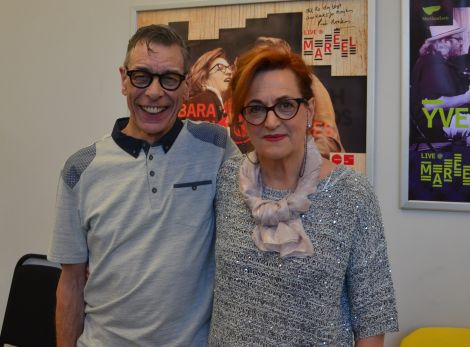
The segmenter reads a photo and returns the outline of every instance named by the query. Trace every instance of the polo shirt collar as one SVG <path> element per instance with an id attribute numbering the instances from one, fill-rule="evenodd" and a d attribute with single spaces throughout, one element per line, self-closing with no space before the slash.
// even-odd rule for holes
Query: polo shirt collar
<path id="1" fill-rule="evenodd" d="M 150 144 L 144 140 L 135 138 L 127 135 L 122 132 L 129 122 L 129 117 L 121 118 L 116 120 L 112 133 L 112 138 L 119 147 L 135 158 L 137 158 L 142 148 L 147 154 L 150 147 L 161 146 L 166 154 L 169 151 L 181 130 L 183 126 L 183 123 L 178 117 L 173 126 L 168 133 L 167 133 L 160 139 L 154 143 Z"/>

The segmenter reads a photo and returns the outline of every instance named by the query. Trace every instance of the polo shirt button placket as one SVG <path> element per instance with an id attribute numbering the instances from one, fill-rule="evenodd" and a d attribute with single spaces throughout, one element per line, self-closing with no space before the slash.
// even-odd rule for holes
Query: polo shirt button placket
<path id="1" fill-rule="evenodd" d="M 150 166 L 149 169 L 148 176 L 149 174 L 149 183 L 152 194 L 156 194 L 158 191 L 157 187 L 155 186 L 156 182 L 156 175 L 155 171 L 151 168 L 150 169 L 151 165 L 147 165 Z M 148 164 L 154 160 L 154 155 L 149 152 L 152 150 L 152 147 L 150 147 L 147 158 L 148 158 Z"/>
<path id="2" fill-rule="evenodd" d="M 155 173 L 152 169 L 149 173 L 149 174 L 152 179 L 155 175 Z M 152 193 L 154 194 L 158 192 L 156 191 L 158 191 L 156 187 L 154 187 L 152 189 Z M 150 183 L 151 182 L 155 180 L 150 179 Z"/>

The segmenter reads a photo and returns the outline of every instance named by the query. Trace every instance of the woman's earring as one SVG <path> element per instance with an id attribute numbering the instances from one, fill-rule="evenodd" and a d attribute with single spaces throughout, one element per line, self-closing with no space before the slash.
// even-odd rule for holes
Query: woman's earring
<path id="1" fill-rule="evenodd" d="M 312 127 L 311 121 L 309 120 L 310 116 L 310 112 L 308 110 L 307 113 L 307 129 L 311 129 Z"/>
<path id="2" fill-rule="evenodd" d="M 306 135 L 304 143 L 304 154 L 301 166 L 299 173 L 299 177 L 303 177 L 305 169 L 307 157 L 307 135 Z"/>

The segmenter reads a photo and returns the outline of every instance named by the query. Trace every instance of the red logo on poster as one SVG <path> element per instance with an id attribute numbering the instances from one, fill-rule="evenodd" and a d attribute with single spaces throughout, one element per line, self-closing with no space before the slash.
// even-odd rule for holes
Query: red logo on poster
<path id="1" fill-rule="evenodd" d="M 355 161 L 354 158 L 354 154 L 342 154 L 338 153 L 333 155 L 332 154 L 331 161 L 335 164 L 342 164 L 346 165 L 353 166 Z"/>

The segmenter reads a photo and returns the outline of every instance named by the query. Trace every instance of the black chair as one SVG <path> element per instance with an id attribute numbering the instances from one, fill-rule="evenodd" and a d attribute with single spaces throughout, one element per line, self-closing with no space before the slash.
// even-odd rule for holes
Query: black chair
<path id="1" fill-rule="evenodd" d="M 16 265 L 14 272 L 0 336 L 0 346 L 7 344 L 22 347 L 55 347 L 55 308 L 56 290 L 61 271 L 60 265 L 48 261 L 45 255 L 31 254 L 27 254 L 20 258 Z"/>

